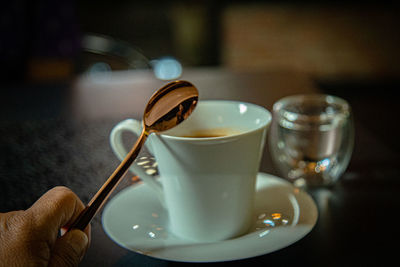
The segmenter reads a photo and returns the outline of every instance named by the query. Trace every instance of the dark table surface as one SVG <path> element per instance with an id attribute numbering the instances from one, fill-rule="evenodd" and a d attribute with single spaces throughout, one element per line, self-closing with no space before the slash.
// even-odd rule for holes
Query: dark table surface
<path id="1" fill-rule="evenodd" d="M 216 69 L 187 69 L 182 78 L 193 82 L 199 89 L 201 99 L 232 99 L 256 103 L 271 110 L 272 104 L 281 97 L 292 94 L 321 92 L 341 96 L 350 102 L 354 113 L 356 132 L 355 146 L 352 159 L 346 172 L 335 187 L 315 189 L 309 192 L 318 206 L 319 216 L 316 226 L 306 237 L 288 247 L 263 256 L 231 262 L 219 263 L 221 265 L 266 263 L 270 266 L 286 266 L 299 265 L 332 266 L 353 265 L 357 266 L 395 264 L 399 231 L 396 212 L 400 209 L 400 172 L 398 152 L 400 144 L 396 124 L 398 124 L 396 86 L 379 83 L 318 83 L 301 74 L 289 72 L 242 73 Z M 119 163 L 108 144 L 109 133 L 115 124 L 128 117 L 140 118 L 146 102 L 154 90 L 162 86 L 164 82 L 156 80 L 150 72 L 142 71 L 117 73 L 106 77 L 95 77 L 83 76 L 71 82 L 47 84 L 25 85 L 1 85 L 0 146 L 0 212 L 27 208 L 48 189 L 58 185 L 69 186 L 86 204 Z M 92 222 L 92 244 L 80 266 L 173 266 L 186 264 L 155 259 L 123 249 L 108 238 L 101 227 L 101 213 Z M 266 146 L 260 171 L 276 174 Z M 128 174 L 123 183 L 119 185 L 118 191 L 129 185 L 133 174 Z"/>

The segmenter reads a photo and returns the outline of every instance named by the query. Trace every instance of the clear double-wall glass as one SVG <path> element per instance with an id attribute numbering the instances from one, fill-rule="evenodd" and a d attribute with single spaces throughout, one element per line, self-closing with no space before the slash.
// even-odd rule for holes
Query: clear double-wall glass
<path id="1" fill-rule="evenodd" d="M 334 184 L 344 172 L 350 160 L 354 142 L 354 126 L 350 107 L 347 101 L 338 97 L 319 94 L 313 95 L 296 95 L 283 98 L 275 103 L 273 107 L 273 120 L 270 131 L 269 144 L 271 155 L 275 165 L 280 174 L 292 182 L 297 186 L 304 187 L 325 186 Z"/>

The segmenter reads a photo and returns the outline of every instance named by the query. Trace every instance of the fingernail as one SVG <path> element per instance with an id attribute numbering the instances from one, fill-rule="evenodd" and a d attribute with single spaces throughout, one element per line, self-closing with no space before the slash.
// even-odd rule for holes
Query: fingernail
<path id="1" fill-rule="evenodd" d="M 87 235 L 83 232 L 79 230 L 73 229 L 75 230 L 71 230 L 68 234 L 67 242 L 69 243 L 76 253 L 76 254 L 80 256 L 80 260 L 83 257 L 87 247 L 88 243 L 88 239 Z"/>

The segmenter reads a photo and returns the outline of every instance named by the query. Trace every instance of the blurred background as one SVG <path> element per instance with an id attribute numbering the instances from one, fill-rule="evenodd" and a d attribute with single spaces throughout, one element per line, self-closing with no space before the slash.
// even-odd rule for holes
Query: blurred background
<path id="1" fill-rule="evenodd" d="M 399 54 L 400 41 L 399 26 L 399 4 L 389 1 L 273 1 L 237 0 L 233 1 L 189 0 L 185 1 L 173 0 L 166 1 L 156 0 L 139 1 L 135 0 L 101 0 L 95 1 L 61 0 L 57 1 L 43 0 L 15 0 L 2 2 L 0 12 L 0 58 L 1 66 L 0 78 L 2 82 L 49 82 L 68 80 L 76 74 L 89 70 L 100 71 L 126 69 L 155 68 L 161 59 L 167 69 L 183 67 L 218 66 L 241 71 L 263 71 L 292 70 L 305 73 L 322 83 L 380 81 L 397 81 L 400 73 Z"/>
<path id="2" fill-rule="evenodd" d="M 393 227 L 382 227 L 398 207 L 399 170 L 398 105 L 398 92 L 400 88 L 400 1 L 378 0 L 348 1 L 312 0 L 145 0 L 2 0 L 0 6 L 0 212 L 27 208 L 48 189 L 57 185 L 68 185 L 86 204 L 118 163 L 108 143 L 109 133 L 117 122 L 127 117 L 139 118 L 151 93 L 167 80 L 177 78 L 183 73 L 183 78 L 205 87 L 209 98 L 225 98 L 242 97 L 247 101 L 261 104 L 270 109 L 276 99 L 270 98 L 295 92 L 320 92 L 341 96 L 351 104 L 356 122 L 356 138 L 353 158 L 339 186 L 330 191 L 324 190 L 315 198 L 319 204 L 321 215 L 313 235 L 308 240 L 293 247 L 289 255 L 286 249 L 264 260 L 275 265 L 293 265 L 293 259 L 309 263 L 316 257 L 326 264 L 326 259 L 341 267 L 345 258 L 355 262 L 366 255 L 365 262 L 375 256 L 377 262 L 397 254 L 388 239 L 393 237 Z M 101 228 L 99 215 L 92 224 L 92 248 L 87 254 L 85 266 L 107 266 L 115 261 L 137 256 L 138 262 L 150 265 L 156 261 L 138 254 L 127 254 L 110 241 Z M 266 152 L 263 171 L 274 173 Z M 259 263 L 260 258 L 255 258 L 254 263 Z M 377 255 L 377 250 L 386 251 Z"/>

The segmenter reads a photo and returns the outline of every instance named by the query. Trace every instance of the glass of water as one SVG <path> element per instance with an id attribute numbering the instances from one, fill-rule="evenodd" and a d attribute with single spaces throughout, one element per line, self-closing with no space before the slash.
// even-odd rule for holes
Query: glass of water
<path id="1" fill-rule="evenodd" d="M 296 95 L 283 98 L 276 102 L 273 107 L 273 119 L 270 131 L 269 146 L 273 161 L 280 174 L 292 182 L 295 186 L 302 187 L 328 186 L 334 184 L 344 172 L 350 160 L 354 142 L 354 126 L 350 107 L 346 100 L 334 96 L 319 94 L 311 94 L 309 95 Z"/>

